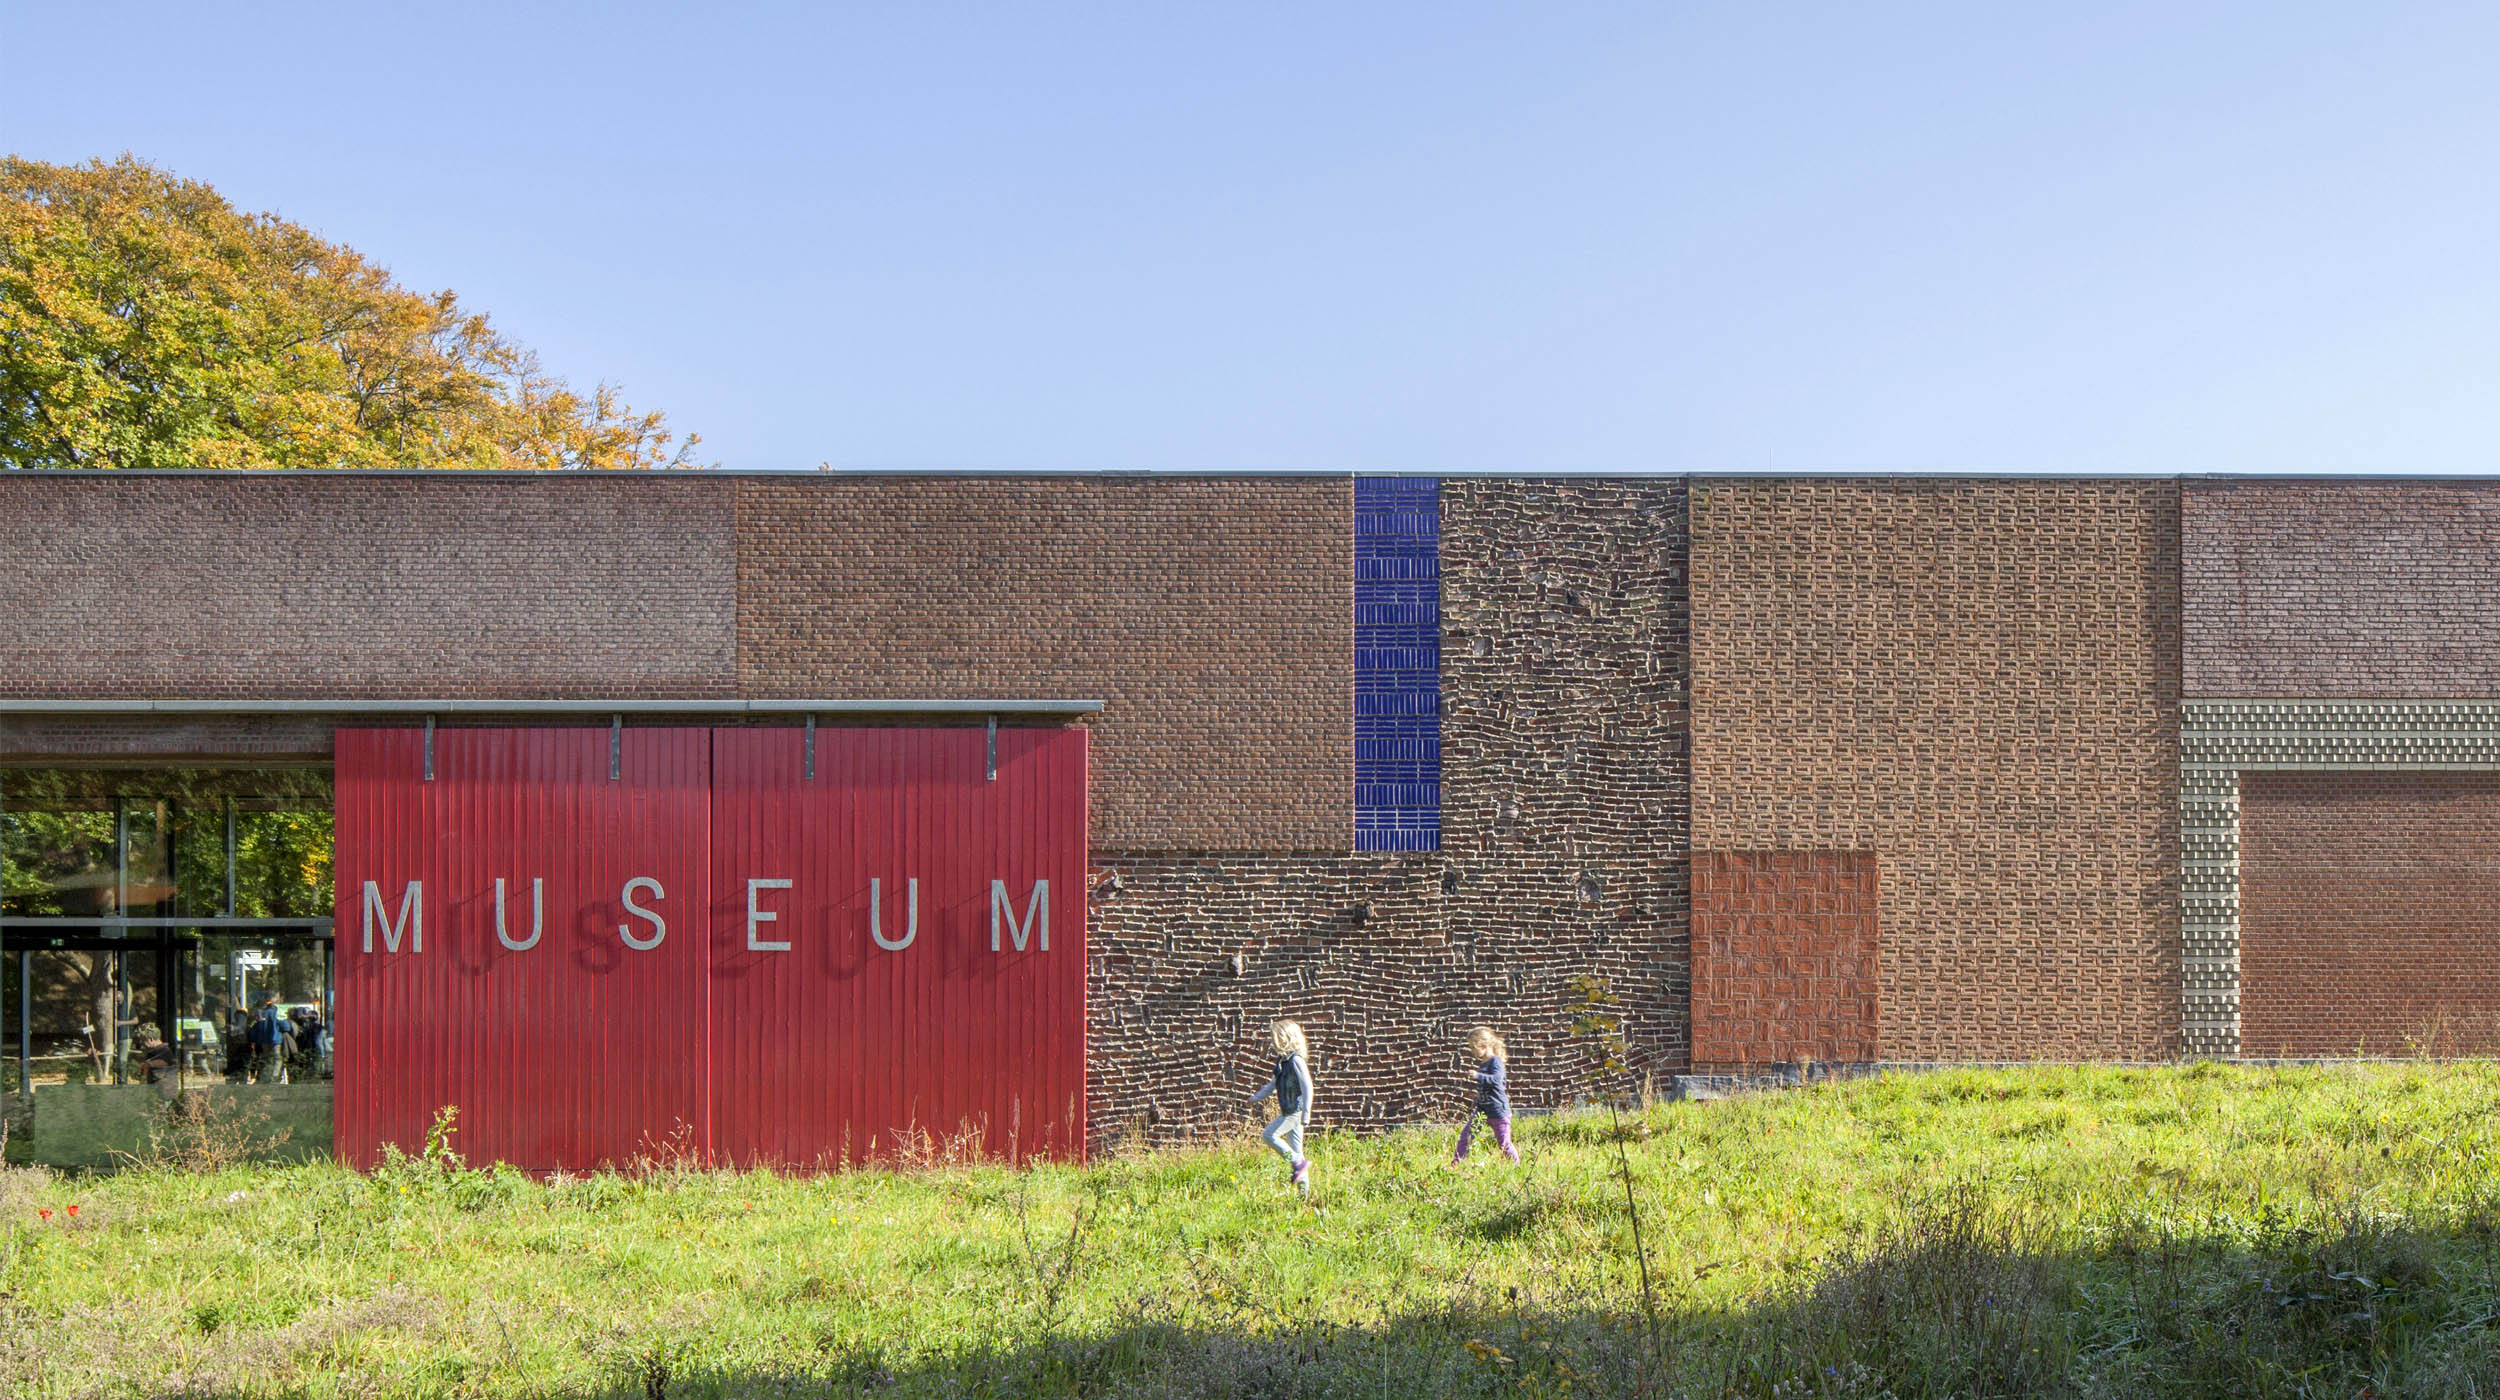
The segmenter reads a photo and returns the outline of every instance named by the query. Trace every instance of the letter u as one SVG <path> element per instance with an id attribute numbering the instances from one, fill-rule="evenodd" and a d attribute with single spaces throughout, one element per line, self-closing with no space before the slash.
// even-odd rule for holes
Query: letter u
<path id="1" fill-rule="evenodd" d="M 916 938 L 917 926 L 917 877 L 907 879 L 907 907 L 906 930 L 899 940 L 889 941 L 881 932 L 880 880 L 872 877 L 870 916 L 872 938 L 880 948 L 890 951 L 898 951 L 908 948 Z"/>
<path id="2" fill-rule="evenodd" d="M 515 940 L 508 933 L 506 910 L 506 891 L 504 878 L 498 877 L 494 881 L 494 911 L 495 929 L 499 942 L 506 948 L 517 951 L 528 950 L 538 943 L 543 932 L 543 878 L 532 878 L 532 931 L 526 940 Z"/>

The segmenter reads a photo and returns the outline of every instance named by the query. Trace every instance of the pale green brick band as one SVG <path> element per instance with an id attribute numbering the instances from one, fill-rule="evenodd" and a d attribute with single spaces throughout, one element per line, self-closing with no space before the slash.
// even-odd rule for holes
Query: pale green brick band
<path id="1" fill-rule="evenodd" d="M 2234 1057 L 2240 1050 L 2239 773 L 2246 771 L 2445 771 L 2500 770 L 2500 702 L 2328 700 L 2275 701 L 2209 700 L 2181 704 L 2181 892 L 2183 1045 L 2190 1056 Z"/>

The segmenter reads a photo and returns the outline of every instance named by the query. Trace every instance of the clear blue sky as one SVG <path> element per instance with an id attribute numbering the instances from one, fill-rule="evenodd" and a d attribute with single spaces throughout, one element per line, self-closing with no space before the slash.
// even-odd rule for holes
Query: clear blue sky
<path id="1" fill-rule="evenodd" d="M 133 152 L 367 251 L 417 288 L 451 287 L 577 382 L 606 378 L 693 430 L 727 466 L 1625 470 L 2476 471 L 2500 469 L 2500 11 L 2485 4 L 1466 5 L 593 6 L 44 4 L 0 2 L 0 147 L 53 161 Z"/>

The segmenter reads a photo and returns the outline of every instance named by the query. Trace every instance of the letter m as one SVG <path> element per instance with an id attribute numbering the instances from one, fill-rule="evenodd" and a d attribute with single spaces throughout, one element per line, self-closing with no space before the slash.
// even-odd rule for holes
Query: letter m
<path id="1" fill-rule="evenodd" d="M 411 880 L 405 888 L 396 922 L 388 914 L 378 882 L 367 880 L 363 885 L 362 949 L 368 954 L 373 951 L 375 925 L 378 920 L 382 926 L 385 951 L 398 953 L 403 936 L 407 937 L 411 952 L 422 953 L 422 883 Z"/>
<path id="2" fill-rule="evenodd" d="M 1035 882 L 1022 923 L 1017 921 L 1004 880 L 992 881 L 990 920 L 991 946 L 993 953 L 1001 950 L 1000 936 L 1002 921 L 1008 931 L 1015 951 L 1024 951 L 1037 922 L 1040 951 L 1049 951 L 1049 883 L 1046 879 Z"/>

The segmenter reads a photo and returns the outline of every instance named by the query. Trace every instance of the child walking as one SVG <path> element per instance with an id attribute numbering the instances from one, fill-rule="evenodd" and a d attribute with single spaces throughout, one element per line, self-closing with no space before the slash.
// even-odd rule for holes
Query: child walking
<path id="1" fill-rule="evenodd" d="M 1507 1094 L 1504 1041 L 1489 1027 L 1478 1026 L 1469 1036 L 1468 1049 L 1479 1062 L 1473 1074 L 1478 1088 L 1476 1098 L 1459 1136 L 1453 1162 L 1463 1162 L 1468 1156 L 1478 1115 L 1488 1119 L 1500 1148 L 1514 1164 L 1520 1157 L 1511 1140 L 1510 1123 L 1511 1111 Z"/>
<path id="2" fill-rule="evenodd" d="M 1267 1144 L 1289 1163 L 1291 1185 L 1306 1195 L 1309 1190 L 1309 1164 L 1303 1153 L 1304 1127 L 1314 1091 L 1308 1067 L 1308 1047 L 1302 1028 L 1292 1020 L 1276 1021 L 1271 1028 L 1272 1042 L 1278 1056 L 1272 1079 L 1251 1099 L 1254 1106 L 1273 1094 L 1279 1114 L 1263 1133 Z"/>

